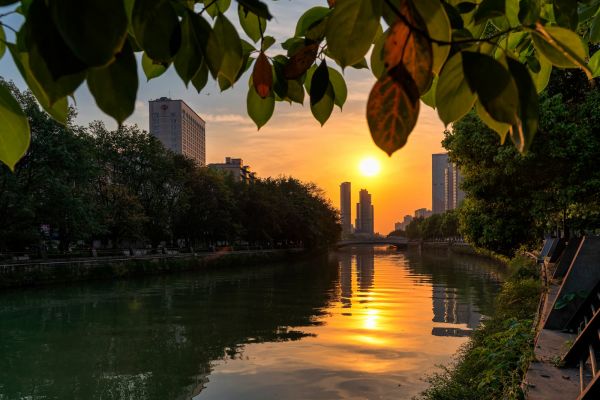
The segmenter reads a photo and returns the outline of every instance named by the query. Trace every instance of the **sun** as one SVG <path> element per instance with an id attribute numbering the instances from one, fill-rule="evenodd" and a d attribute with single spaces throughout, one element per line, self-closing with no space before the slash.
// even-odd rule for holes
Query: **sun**
<path id="1" fill-rule="evenodd" d="M 378 160 L 372 157 L 368 157 L 361 160 L 359 164 L 359 168 L 360 172 L 363 176 L 371 177 L 376 175 L 381 171 L 381 166 Z"/>

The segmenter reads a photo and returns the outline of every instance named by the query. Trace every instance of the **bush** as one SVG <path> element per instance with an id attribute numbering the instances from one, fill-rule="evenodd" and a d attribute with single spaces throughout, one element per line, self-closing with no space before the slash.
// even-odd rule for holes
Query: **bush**
<path id="1" fill-rule="evenodd" d="M 436 373 L 429 378 L 430 387 L 419 397 L 424 400 L 452 400 L 519 399 L 525 398 L 519 385 L 533 355 L 533 342 L 534 338 L 533 319 L 536 313 L 541 288 L 536 263 L 523 257 L 517 257 L 508 263 L 510 275 L 497 298 L 495 310 L 491 318 L 475 331 L 469 342 L 460 349 L 455 361 L 450 367 L 443 367 L 442 373 Z"/>

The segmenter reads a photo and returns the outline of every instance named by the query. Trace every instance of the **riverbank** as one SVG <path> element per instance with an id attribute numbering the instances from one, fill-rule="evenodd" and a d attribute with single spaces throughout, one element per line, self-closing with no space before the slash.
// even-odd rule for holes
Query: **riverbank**
<path id="1" fill-rule="evenodd" d="M 30 263 L 8 264 L 0 264 L 0 288 L 50 285 L 50 284 L 78 281 L 110 279 L 165 274 L 214 268 L 249 265 L 259 263 L 278 262 L 308 257 L 316 253 L 300 249 L 277 250 L 228 251 L 209 253 L 161 255 L 151 255 L 127 257 L 93 258 L 59 261 L 41 261 Z"/>
<path id="2" fill-rule="evenodd" d="M 488 320 L 476 330 L 467 344 L 459 351 L 453 364 L 444 367 L 443 371 L 429 377 L 430 387 L 418 397 L 423 400 L 454 400 L 521 399 L 523 395 L 520 385 L 527 367 L 533 356 L 534 329 L 533 322 L 538 309 L 541 286 L 538 267 L 531 259 L 521 256 L 514 259 L 507 263 L 510 273 L 501 290 L 496 301 L 495 310 Z"/>

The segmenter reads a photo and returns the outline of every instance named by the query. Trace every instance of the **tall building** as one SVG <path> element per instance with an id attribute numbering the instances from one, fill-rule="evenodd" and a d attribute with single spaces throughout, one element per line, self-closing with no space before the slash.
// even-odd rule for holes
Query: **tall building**
<path id="1" fill-rule="evenodd" d="M 409 215 L 405 215 L 402 222 L 396 222 L 395 225 L 395 230 L 397 231 L 402 230 L 406 230 L 406 227 L 412 222 L 413 218 L 413 216 Z"/>
<path id="2" fill-rule="evenodd" d="M 350 234 L 352 230 L 351 217 L 351 182 L 343 182 L 340 186 L 340 213 L 342 229 L 342 234 Z"/>
<path id="3" fill-rule="evenodd" d="M 150 133 L 159 139 L 163 144 L 167 148 L 178 154 L 182 154 L 194 160 L 201 166 L 206 165 L 205 121 L 197 114 L 182 100 L 172 100 L 166 97 L 162 97 L 158 99 L 149 101 L 149 121 Z"/>
<path id="4" fill-rule="evenodd" d="M 439 154 L 432 154 L 432 210 L 434 214 L 443 213 L 450 210 L 456 209 L 464 199 L 465 194 L 459 187 L 462 180 L 460 173 L 456 165 L 450 162 L 447 153 L 441 153 Z"/>
<path id="5" fill-rule="evenodd" d="M 374 234 L 374 208 L 370 201 L 372 200 L 371 196 L 366 189 L 361 189 L 359 193 L 359 203 L 356 204 L 356 214 L 355 233 Z"/>
<path id="6" fill-rule="evenodd" d="M 249 183 L 255 181 L 255 173 L 250 171 L 250 166 L 243 164 L 243 160 L 239 158 L 226 157 L 225 163 L 212 163 L 207 166 L 213 169 L 222 171 L 231 175 L 234 181 L 239 182 L 244 182 Z"/>

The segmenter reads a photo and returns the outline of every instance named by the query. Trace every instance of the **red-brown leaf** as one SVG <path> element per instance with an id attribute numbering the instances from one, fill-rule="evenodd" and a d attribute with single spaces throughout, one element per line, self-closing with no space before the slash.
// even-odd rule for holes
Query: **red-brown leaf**
<path id="1" fill-rule="evenodd" d="M 390 29 L 384 45 L 384 61 L 385 65 L 388 70 L 392 69 L 398 65 L 403 64 L 407 72 L 411 75 L 419 90 L 419 93 L 424 93 L 429 89 L 432 79 L 433 54 L 431 44 L 425 36 L 409 26 L 403 19 L 399 18 Z M 406 20 L 414 27 L 424 32 L 427 32 L 427 28 L 421 17 L 407 0 L 400 5 L 400 11 Z"/>
<path id="2" fill-rule="evenodd" d="M 273 76 L 271 64 L 270 64 L 266 55 L 262 51 L 258 57 L 255 63 L 252 77 L 253 81 L 254 88 L 261 98 L 266 98 L 270 93 L 272 89 L 273 83 Z"/>
<path id="3" fill-rule="evenodd" d="M 298 50 L 288 61 L 284 68 L 284 75 L 287 80 L 295 80 L 304 74 L 311 66 L 315 62 L 317 55 L 319 44 L 317 43 L 311 43 Z"/>
<path id="4" fill-rule="evenodd" d="M 420 105 L 418 88 L 410 75 L 401 64 L 391 70 L 376 82 L 369 96 L 367 107 L 367 118 L 370 131 L 374 142 L 389 155 L 404 146 L 417 121 Z"/>

